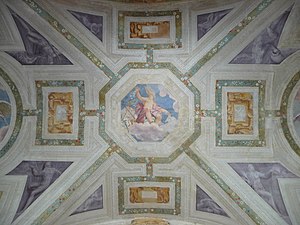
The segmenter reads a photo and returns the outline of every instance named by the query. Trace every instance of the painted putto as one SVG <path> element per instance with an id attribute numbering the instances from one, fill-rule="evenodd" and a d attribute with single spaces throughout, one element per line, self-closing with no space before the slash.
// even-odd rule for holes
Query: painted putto
<path id="1" fill-rule="evenodd" d="M 178 121 L 178 103 L 166 89 L 162 85 L 156 84 L 139 84 L 124 97 L 121 103 L 121 110 L 122 108 L 121 118 L 122 124 L 135 139 L 140 142 L 157 142 L 161 141 L 171 132 L 172 132 L 177 125 Z"/>

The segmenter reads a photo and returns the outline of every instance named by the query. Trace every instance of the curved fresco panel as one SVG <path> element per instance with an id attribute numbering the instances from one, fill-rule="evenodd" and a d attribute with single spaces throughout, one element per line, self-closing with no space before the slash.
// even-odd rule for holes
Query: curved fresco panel
<path id="1" fill-rule="evenodd" d="M 178 119 L 178 103 L 162 85 L 156 84 L 138 84 L 135 88 L 128 93 L 121 101 L 121 111 L 122 109 L 121 118 L 122 124 L 135 139 L 140 142 L 157 142 L 161 141 L 171 132 L 172 132 L 177 125 Z"/>
<path id="2" fill-rule="evenodd" d="M 2 142 L 6 135 L 9 129 L 9 127 L 11 120 L 12 113 L 11 104 L 8 94 L 5 88 L 1 82 L 0 83 L 0 143 Z"/>

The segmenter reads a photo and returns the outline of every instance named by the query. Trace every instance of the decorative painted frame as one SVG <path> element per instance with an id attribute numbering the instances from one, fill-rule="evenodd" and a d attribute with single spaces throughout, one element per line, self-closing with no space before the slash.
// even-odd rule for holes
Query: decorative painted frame
<path id="1" fill-rule="evenodd" d="M 142 11 L 118 11 L 118 48 L 123 49 L 163 49 L 182 48 L 182 16 L 180 10 L 174 10 L 172 11 L 148 11 L 150 12 Z M 130 29 L 130 27 L 126 26 L 126 17 L 130 17 L 131 19 L 135 17 L 141 19 L 148 18 L 153 20 L 153 17 L 164 17 L 162 18 L 168 17 L 175 18 L 170 20 L 172 26 L 172 22 L 176 29 L 172 32 L 173 27 L 170 27 L 170 39 L 174 42 L 167 43 L 164 41 L 160 44 L 158 39 L 157 43 L 150 43 L 146 41 L 143 44 L 140 40 L 141 44 L 133 43 L 126 43 L 126 35 L 128 32 L 124 29 Z M 172 33 L 174 33 L 175 37 L 171 37 Z"/>
<path id="2" fill-rule="evenodd" d="M 180 214 L 181 210 L 180 206 L 181 204 L 181 178 L 179 177 L 163 177 L 157 176 L 155 177 L 119 177 L 118 180 L 118 205 L 119 213 L 120 215 L 125 214 L 139 214 L 143 213 L 164 214 L 169 214 L 176 215 Z M 128 207 L 126 208 L 125 200 L 126 192 L 125 188 L 127 183 L 137 183 L 138 181 L 141 186 L 146 186 L 146 185 L 142 183 L 148 182 L 147 183 L 151 182 L 152 183 L 159 182 L 168 183 L 174 186 L 174 195 L 176 196 L 172 196 L 170 197 L 174 199 L 174 207 L 172 208 L 164 208 L 158 207 L 154 208 L 154 207 L 149 208 L 145 207 Z M 145 204 L 142 205 L 145 206 Z"/>
<path id="3" fill-rule="evenodd" d="M 265 132 L 265 128 L 264 124 L 265 120 L 265 103 L 264 105 L 265 98 L 265 91 L 266 81 L 262 80 L 216 80 L 216 92 L 215 97 L 216 109 L 215 114 L 216 112 L 216 146 L 220 147 L 233 146 L 262 147 L 266 145 Z M 243 135 L 240 135 L 233 140 L 224 139 L 224 119 L 222 116 L 223 113 L 227 113 L 227 108 L 225 112 L 223 112 L 224 105 L 223 106 L 224 96 L 223 88 L 227 88 L 228 87 L 232 87 L 231 92 L 236 88 L 238 93 L 240 91 L 239 87 L 249 87 L 258 88 L 258 108 L 257 106 L 258 114 L 257 122 L 258 132 L 258 138 L 249 136 L 247 138 L 241 139 Z"/>
<path id="4" fill-rule="evenodd" d="M 63 145 L 67 146 L 69 145 L 76 146 L 80 146 L 84 144 L 84 124 L 85 114 L 84 110 L 85 102 L 85 98 L 84 81 L 78 80 L 71 80 L 73 81 L 63 80 L 59 81 L 55 80 L 37 80 L 35 83 L 36 87 L 37 105 L 37 111 L 38 111 L 37 115 L 36 136 L 35 145 Z M 50 138 L 49 135 L 45 135 L 45 113 L 47 113 L 47 117 L 49 112 L 44 112 L 44 104 L 46 104 L 44 95 L 46 93 L 43 89 L 51 88 L 52 87 L 54 91 L 55 89 L 62 90 L 62 88 L 58 89 L 56 88 L 63 87 L 67 87 L 65 88 L 73 87 L 78 90 L 78 110 L 77 114 L 78 121 L 77 128 L 77 133 L 72 134 L 68 139 L 62 135 L 55 135 Z"/>

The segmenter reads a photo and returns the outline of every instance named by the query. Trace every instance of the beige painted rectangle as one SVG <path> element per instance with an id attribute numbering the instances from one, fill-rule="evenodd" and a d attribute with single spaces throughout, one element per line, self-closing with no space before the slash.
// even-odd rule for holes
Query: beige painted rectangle
<path id="1" fill-rule="evenodd" d="M 230 134 L 241 134 L 252 135 L 253 133 L 253 97 L 252 93 L 246 92 L 227 92 L 227 120 L 228 126 L 227 133 Z"/>
<path id="2" fill-rule="evenodd" d="M 155 182 L 126 182 L 124 185 L 124 207 L 127 208 L 148 208 L 146 207 L 153 208 L 175 208 L 175 184 L 167 182 L 165 183 L 159 183 L 159 185 Z"/>
<path id="3" fill-rule="evenodd" d="M 166 38 L 170 38 L 170 21 L 163 21 L 151 22 L 147 21 L 149 22 L 130 22 L 130 38 L 139 39 L 147 39 Z"/>
<path id="4" fill-rule="evenodd" d="M 125 16 L 124 33 L 124 43 L 145 44 L 164 44 L 171 43 L 175 42 L 176 31 L 175 20 L 175 16 L 145 17 L 137 17 Z"/>
<path id="5" fill-rule="evenodd" d="M 42 87 L 43 101 L 43 117 L 42 134 L 42 138 L 47 139 L 76 139 L 78 135 L 79 104 L 78 87 Z"/>
<path id="6" fill-rule="evenodd" d="M 49 93 L 48 94 L 48 132 L 53 134 L 62 133 L 72 133 L 73 129 L 72 125 L 73 123 L 73 93 L 71 92 L 51 92 Z"/>
<path id="7" fill-rule="evenodd" d="M 170 200 L 170 188 L 166 187 L 131 187 L 129 188 L 130 194 L 130 202 L 133 203 L 168 203 Z"/>
<path id="8" fill-rule="evenodd" d="M 222 140 L 254 140 L 258 139 L 258 103 L 259 97 L 258 93 L 259 91 L 258 87 L 222 87 L 222 113 L 222 132 Z"/>

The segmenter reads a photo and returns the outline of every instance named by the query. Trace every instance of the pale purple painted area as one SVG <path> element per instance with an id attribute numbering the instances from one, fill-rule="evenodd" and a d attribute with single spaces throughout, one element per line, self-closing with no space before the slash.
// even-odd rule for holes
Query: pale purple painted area
<path id="1" fill-rule="evenodd" d="M 228 216 L 224 210 L 205 192 L 198 186 L 196 186 L 196 210 L 219 215 L 228 217 Z"/>
<path id="2" fill-rule="evenodd" d="M 98 189 L 83 202 L 71 215 L 72 215 L 85 212 L 99 209 L 103 209 L 103 191 L 102 184 Z"/>
<path id="3" fill-rule="evenodd" d="M 16 213 L 15 218 L 16 218 L 26 210 L 45 190 L 71 165 L 71 162 L 42 161 L 22 161 L 19 165 L 6 175 L 27 175 L 27 179 L 26 183 L 20 203 Z"/>
<path id="4" fill-rule="evenodd" d="M 230 163 L 229 165 L 233 168 L 246 183 L 251 186 L 251 188 L 275 210 L 287 223 L 291 224 L 291 222 L 285 206 L 283 201 L 278 182 L 278 178 L 299 178 L 280 164 L 278 163 Z"/>
<path id="5" fill-rule="evenodd" d="M 225 16 L 232 10 L 230 9 L 226 9 L 228 10 L 224 10 L 210 13 L 198 15 L 197 18 L 197 40 L 199 40 L 213 27 Z"/>
<path id="6" fill-rule="evenodd" d="M 8 51 L 7 53 L 17 60 L 17 61 L 23 65 L 72 65 L 72 63 L 39 33 L 31 26 L 24 20 L 14 12 L 10 10 L 11 13 L 19 31 L 24 44 L 24 46 L 26 51 Z"/>
<path id="7" fill-rule="evenodd" d="M 69 12 L 75 17 L 89 30 L 100 40 L 103 41 L 103 17 L 101 16 L 94 15 L 80 12 L 70 11 Z"/>
<path id="8" fill-rule="evenodd" d="M 229 63 L 234 64 L 279 64 L 289 56 L 295 52 L 300 49 L 293 49 L 289 48 L 279 49 L 278 47 L 278 43 L 285 24 L 288 17 L 290 13 L 290 9 L 286 11 L 265 29 L 245 48 Z"/>

